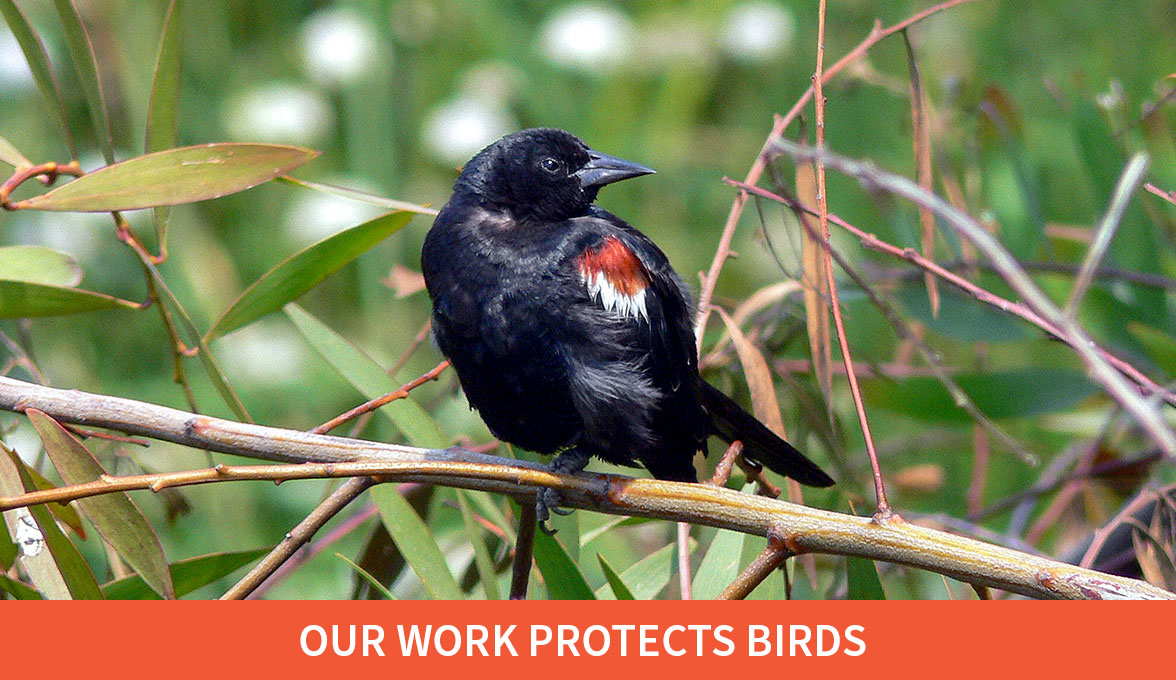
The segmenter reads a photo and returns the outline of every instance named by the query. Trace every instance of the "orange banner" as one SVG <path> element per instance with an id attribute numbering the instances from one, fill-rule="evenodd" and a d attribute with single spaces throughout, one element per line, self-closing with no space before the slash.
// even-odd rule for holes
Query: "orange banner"
<path id="1" fill-rule="evenodd" d="M 0 607 L 0 640 L 12 667 L 49 677 L 90 676 L 98 669 L 120 677 L 208 677 L 212 674 L 292 673 L 296 677 L 320 677 L 329 672 L 357 673 L 356 677 L 419 672 L 470 673 L 472 677 L 602 678 L 601 673 L 683 673 L 682 677 L 703 677 L 720 672 L 822 673 L 821 678 L 858 677 L 871 672 L 906 678 L 986 678 L 1042 672 L 1074 677 L 1127 676 L 1137 671 L 1169 671 L 1166 653 L 1173 611 L 1168 603 L 928 602 L 525 602 L 172 602 L 4 602 Z"/>

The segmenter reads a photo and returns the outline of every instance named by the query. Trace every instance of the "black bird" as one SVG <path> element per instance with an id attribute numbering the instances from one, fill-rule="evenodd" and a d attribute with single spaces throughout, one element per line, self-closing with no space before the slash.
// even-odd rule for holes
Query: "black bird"
<path id="1" fill-rule="evenodd" d="M 580 472 L 592 456 L 620 465 L 643 466 L 659 479 L 697 482 L 693 459 L 710 434 L 743 441 L 744 455 L 804 484 L 822 487 L 835 483 L 821 469 L 726 396 L 700 379 L 693 332 L 691 295 L 662 252 L 650 239 L 616 216 L 592 204 L 601 186 L 655 172 L 641 165 L 597 152 L 566 131 L 539 127 L 510 134 L 487 147 L 467 163 L 426 238 L 422 252 L 422 270 L 433 305 L 433 331 L 440 350 L 450 359 L 468 399 L 498 439 L 541 454 L 559 454 L 550 465 L 554 472 Z M 536 507 L 541 520 L 558 507 L 559 494 L 543 492 Z"/>

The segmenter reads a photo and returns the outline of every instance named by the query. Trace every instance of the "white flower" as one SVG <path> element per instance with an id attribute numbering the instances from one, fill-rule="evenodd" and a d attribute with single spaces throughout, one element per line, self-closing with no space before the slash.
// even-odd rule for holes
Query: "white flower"
<path id="1" fill-rule="evenodd" d="M 243 92 L 230 99 L 223 114 L 224 122 L 233 138 L 240 140 L 310 145 L 323 138 L 334 124 L 334 113 L 330 105 L 320 94 L 300 86 L 274 82 Z"/>
<path id="2" fill-rule="evenodd" d="M 633 52 L 634 32 L 631 20 L 619 10 L 607 5 L 579 4 L 562 8 L 549 17 L 541 29 L 541 43 L 543 55 L 552 62 L 564 66 L 591 71 L 598 71 L 610 69 L 627 60 Z"/>
<path id="3" fill-rule="evenodd" d="M 780 56 L 790 44 L 796 29 L 795 19 L 787 9 L 774 3 L 759 0 L 737 4 L 728 16 L 722 31 L 723 49 L 733 58 L 749 62 L 765 61 Z"/>
<path id="4" fill-rule="evenodd" d="M 422 143 L 439 161 L 455 165 L 464 164 L 473 155 L 502 136 L 516 129 L 517 123 L 508 111 L 499 104 L 465 96 L 440 104 L 428 114 L 424 123 Z"/>
<path id="5" fill-rule="evenodd" d="M 304 22 L 301 29 L 300 44 L 304 68 L 313 79 L 323 85 L 336 86 L 348 83 L 357 79 L 370 69 L 377 58 L 390 59 L 391 52 L 387 46 L 382 47 L 373 25 L 351 7 L 333 7 L 318 11 Z"/>

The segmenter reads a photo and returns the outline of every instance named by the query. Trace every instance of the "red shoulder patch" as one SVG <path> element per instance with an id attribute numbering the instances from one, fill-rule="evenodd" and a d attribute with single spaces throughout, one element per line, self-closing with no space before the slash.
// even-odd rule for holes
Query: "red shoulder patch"
<path id="1" fill-rule="evenodd" d="M 617 238 L 610 235 L 598 249 L 587 251 L 577 259 L 582 278 L 591 285 L 603 278 L 618 293 L 632 298 L 647 288 L 650 282 L 644 267 L 634 253 Z"/>

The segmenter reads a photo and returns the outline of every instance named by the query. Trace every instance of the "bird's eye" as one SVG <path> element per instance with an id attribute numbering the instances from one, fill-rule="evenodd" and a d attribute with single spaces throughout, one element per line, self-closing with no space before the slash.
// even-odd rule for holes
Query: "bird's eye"
<path id="1" fill-rule="evenodd" d="M 540 166 L 546 171 L 550 173 L 555 173 L 561 170 L 562 164 L 560 161 L 552 157 L 545 157 L 540 162 Z"/>

